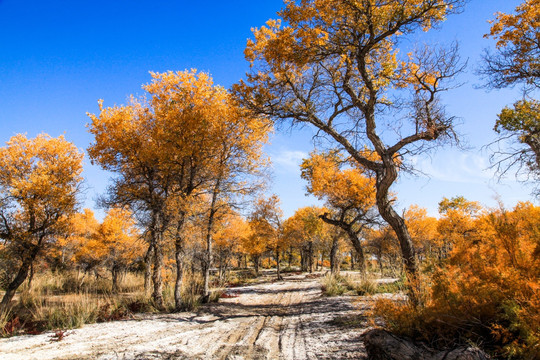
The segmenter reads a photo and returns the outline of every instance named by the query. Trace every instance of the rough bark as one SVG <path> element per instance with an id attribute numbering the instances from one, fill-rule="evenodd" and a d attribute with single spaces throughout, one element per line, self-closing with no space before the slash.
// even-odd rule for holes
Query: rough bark
<path id="1" fill-rule="evenodd" d="M 40 250 L 43 239 L 43 235 L 38 238 L 37 244 L 29 244 L 31 247 L 31 251 L 24 258 L 15 278 L 10 282 L 5 290 L 5 294 L 0 303 L 0 315 L 8 310 L 12 300 L 17 290 L 27 278 L 31 267 Z"/>
<path id="2" fill-rule="evenodd" d="M 145 267 L 144 284 L 144 292 L 147 296 L 151 294 L 152 271 L 153 247 L 150 244 L 145 255 L 144 260 Z"/>
<path id="3" fill-rule="evenodd" d="M 363 339 L 369 359 L 374 360 L 488 360 L 489 358 L 485 353 L 477 348 L 469 347 L 462 347 L 455 349 L 443 351 L 437 351 L 422 345 L 418 345 L 409 340 L 398 337 L 382 329 L 374 329 L 363 335 Z"/>

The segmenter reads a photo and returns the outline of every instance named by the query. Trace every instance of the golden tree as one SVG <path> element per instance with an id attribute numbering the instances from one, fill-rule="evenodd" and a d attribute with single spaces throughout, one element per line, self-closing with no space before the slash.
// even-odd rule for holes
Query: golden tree
<path id="1" fill-rule="evenodd" d="M 103 253 L 103 259 L 104 265 L 108 267 L 111 272 L 112 278 L 112 288 L 113 292 L 118 292 L 119 288 L 118 283 L 118 278 L 119 274 L 135 261 L 143 256 L 144 252 L 144 244 L 131 213 L 129 210 L 120 208 L 112 208 L 107 213 L 102 223 L 95 234 L 97 247 L 90 249 L 94 253 Z"/>
<path id="2" fill-rule="evenodd" d="M 355 167 L 355 162 L 346 161 L 336 150 L 325 153 L 311 153 L 309 158 L 304 160 L 301 166 L 302 172 L 301 177 L 308 181 L 307 191 L 321 200 L 326 200 L 326 206 L 331 210 L 320 215 L 321 219 L 329 224 L 339 227 L 346 233 L 359 258 L 360 271 L 365 272 L 365 257 L 362 243 L 360 237 L 365 228 L 376 223 L 377 219 L 375 191 L 375 179 L 361 168 Z"/>
<path id="3" fill-rule="evenodd" d="M 376 202 L 380 213 L 397 234 L 408 274 L 414 279 L 417 271 L 414 249 L 404 219 L 394 210 L 389 192 L 398 175 L 398 169 L 404 166 L 404 155 L 423 151 L 431 141 L 452 138 L 453 117 L 446 115 L 438 94 L 449 87 L 448 83 L 461 69 L 456 46 L 448 50 L 422 47 L 400 56 L 399 43 L 418 30 L 427 30 L 444 20 L 447 16 L 460 10 L 465 0 L 370 0 L 364 1 L 342 0 L 302 0 L 301 2 L 287 1 L 286 6 L 279 14 L 283 20 L 269 20 L 267 25 L 254 31 L 254 40 L 249 40 L 245 53 L 253 68 L 245 80 L 236 85 L 234 89 L 246 107 L 277 120 L 291 119 L 293 123 L 310 124 L 364 168 L 375 173 L 376 181 Z M 377 154 L 376 160 L 366 157 L 366 148 L 368 154 Z M 393 128 L 392 134 L 383 131 L 386 127 Z M 397 123 L 396 118 L 407 119 Z"/>
<path id="4" fill-rule="evenodd" d="M 300 247 L 301 259 L 301 270 L 306 271 L 313 272 L 315 249 L 327 236 L 327 228 L 320 217 L 324 213 L 325 209 L 313 206 L 297 209 L 293 215 L 284 222 L 284 234 L 288 242 L 295 244 Z"/>
<path id="5" fill-rule="evenodd" d="M 495 53 L 486 51 L 484 55 L 484 62 L 480 71 L 487 83 L 486 87 L 498 89 L 514 86 L 518 84 L 523 85 L 525 98 L 514 103 L 512 107 L 505 107 L 498 116 L 494 129 L 500 135 L 495 144 L 505 143 L 504 147 L 499 146 L 492 157 L 492 161 L 501 176 L 506 174 L 512 168 L 517 168 L 517 172 L 525 174 L 536 182 L 540 179 L 540 102 L 528 96 L 531 90 L 537 90 L 540 86 L 540 44 L 538 40 L 540 36 L 540 0 L 527 0 L 517 6 L 515 14 L 498 13 L 489 33 L 484 37 L 497 39 Z"/>
<path id="6" fill-rule="evenodd" d="M 250 216 L 250 220 L 254 235 L 258 237 L 259 241 L 266 244 L 267 249 L 272 251 L 275 257 L 276 262 L 277 278 L 278 280 L 282 280 L 280 269 L 281 253 L 286 246 L 286 242 L 287 238 L 283 236 L 283 215 L 279 205 L 280 201 L 277 195 L 273 195 L 268 198 L 261 198 L 254 204 L 254 208 Z"/>
<path id="7" fill-rule="evenodd" d="M 16 291 L 26 278 L 36 258 L 45 247 L 64 232 L 67 218 L 74 212 L 77 204 L 77 195 L 80 189 L 83 155 L 73 144 L 65 140 L 63 136 L 53 138 L 45 134 L 41 134 L 30 140 L 24 135 L 16 135 L 10 139 L 5 147 L 0 148 L 0 237 L 4 243 L 4 251 L 17 260 L 16 274 L 8 285 L 0 306 L 0 313 L 7 309 Z"/>
<path id="8" fill-rule="evenodd" d="M 210 202 L 206 235 L 208 247 L 206 261 L 208 269 L 211 261 L 211 244 L 212 228 L 217 204 L 224 204 L 224 197 L 243 192 L 248 187 L 243 185 L 248 175 L 254 173 L 262 160 L 260 150 L 269 129 L 268 121 L 252 116 L 240 108 L 224 88 L 214 85 L 210 75 L 193 71 L 152 73 L 153 81 L 143 87 L 150 96 L 150 100 L 132 98 L 128 106 L 104 108 L 100 105 L 100 115 L 91 115 L 90 131 L 97 138 L 89 150 L 90 157 L 104 168 L 119 174 L 110 190 L 110 204 L 129 205 L 137 214 L 146 215 L 144 220 L 153 254 L 153 296 L 158 307 L 163 307 L 161 270 L 163 266 L 163 244 L 165 231 L 173 229 L 176 267 L 175 298 L 177 309 L 182 308 L 181 290 L 184 246 L 183 229 L 195 198 L 204 193 L 209 194 Z"/>

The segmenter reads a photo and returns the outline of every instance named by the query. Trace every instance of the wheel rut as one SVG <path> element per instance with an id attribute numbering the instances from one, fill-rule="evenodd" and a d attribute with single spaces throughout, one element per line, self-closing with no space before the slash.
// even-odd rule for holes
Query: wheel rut
<path id="1" fill-rule="evenodd" d="M 233 289 L 238 297 L 221 299 L 219 303 L 204 306 L 196 313 L 153 315 L 142 315 L 132 320 L 90 325 L 74 330 L 60 342 L 51 343 L 49 334 L 26 337 L 16 337 L 0 340 L 0 356 L 3 360 L 28 359 L 138 359 L 291 359 L 295 360 L 316 359 L 366 359 L 360 336 L 366 329 L 361 325 L 344 327 L 334 320 L 339 317 L 349 317 L 362 311 L 353 302 L 353 298 L 322 298 L 318 280 L 298 275 L 287 277 L 282 281 L 272 281 L 268 277 L 267 282 Z"/>

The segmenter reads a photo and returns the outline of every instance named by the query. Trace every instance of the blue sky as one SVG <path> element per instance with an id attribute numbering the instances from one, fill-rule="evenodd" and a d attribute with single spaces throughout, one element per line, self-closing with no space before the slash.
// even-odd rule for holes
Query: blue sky
<path id="1" fill-rule="evenodd" d="M 16 133 L 27 133 L 30 138 L 43 131 L 53 136 L 63 135 L 83 150 L 93 141 L 84 126 L 89 121 L 86 112 L 97 112 L 97 99 L 104 99 L 106 105 L 123 104 L 129 94 L 142 94 L 141 85 L 150 80 L 149 71 L 181 70 L 194 68 L 211 73 L 216 83 L 228 87 L 243 77 L 249 66 L 242 55 L 251 28 L 260 26 L 283 6 L 281 0 L 250 1 L 246 0 L 197 2 L 180 0 L 174 1 L 54 1 L 0 0 L 0 144 Z M 462 124 L 458 129 L 470 149 L 442 148 L 430 156 L 413 159 L 431 178 L 404 176 L 394 189 L 398 194 L 400 210 L 415 202 L 436 215 L 437 203 L 444 197 L 461 195 L 489 206 L 495 206 L 494 196 L 498 193 L 509 206 L 520 200 L 530 200 L 530 189 L 509 179 L 500 183 L 487 171 L 489 152 L 481 148 L 495 138 L 492 129 L 497 114 L 504 105 L 513 103 L 520 93 L 514 90 L 488 92 L 476 88 L 480 83 L 473 70 L 479 65 L 481 50 L 494 44 L 481 36 L 489 30 L 488 21 L 496 11 L 511 12 L 519 2 L 514 0 L 472 0 L 463 14 L 453 16 L 438 30 L 424 35 L 423 40 L 446 43 L 456 40 L 460 42 L 462 58 L 468 59 L 468 71 L 459 79 L 465 85 L 448 93 L 444 98 L 450 113 L 459 117 Z M 267 150 L 274 163 L 274 181 L 269 191 L 280 195 L 285 216 L 289 216 L 299 207 L 315 203 L 313 198 L 305 197 L 305 185 L 299 176 L 298 163 L 313 149 L 311 129 L 277 132 Z M 84 206 L 94 208 L 94 197 L 104 191 L 109 175 L 90 165 L 86 158 L 84 172 L 88 189 Z"/>

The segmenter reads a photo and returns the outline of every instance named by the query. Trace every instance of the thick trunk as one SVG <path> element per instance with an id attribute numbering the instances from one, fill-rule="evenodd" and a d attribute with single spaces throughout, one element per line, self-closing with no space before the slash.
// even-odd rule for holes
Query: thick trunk
<path id="1" fill-rule="evenodd" d="M 7 311 L 12 300 L 17 290 L 20 286 L 26 279 L 28 275 L 30 269 L 31 263 L 34 260 L 29 258 L 22 263 L 16 276 L 11 283 L 9 283 L 1 303 L 0 304 L 0 314 L 1 314 Z"/>
<path id="2" fill-rule="evenodd" d="M 28 279 L 28 290 L 30 290 L 32 286 L 32 282 L 34 277 L 34 264 L 35 263 L 31 262 L 30 267 L 30 273 Z"/>
<path id="3" fill-rule="evenodd" d="M 351 265 L 351 270 L 355 270 L 355 256 L 354 251 L 350 251 Z"/>
<path id="4" fill-rule="evenodd" d="M 308 269 L 307 262 L 307 250 L 304 246 L 301 250 L 301 268 L 301 272 L 307 272 L 307 267 Z"/>
<path id="5" fill-rule="evenodd" d="M 259 266 L 260 256 L 256 255 L 258 256 L 253 256 L 252 260 L 253 260 L 256 276 L 259 276 Z"/>
<path id="6" fill-rule="evenodd" d="M 385 171 L 377 173 L 376 194 L 376 201 L 379 212 L 381 216 L 393 229 L 397 237 L 399 242 L 409 284 L 409 297 L 413 305 L 418 305 L 418 285 L 416 257 L 411 238 L 404 220 L 394 209 L 388 196 L 389 189 L 397 177 L 397 170 L 391 158 L 383 158 L 385 165 Z"/>
<path id="7" fill-rule="evenodd" d="M 362 274 L 365 274 L 365 257 L 363 249 L 363 247 L 360 240 L 356 234 L 352 230 L 348 230 L 347 233 L 352 244 L 355 250 L 358 257 L 358 265 L 359 269 Z"/>
<path id="8" fill-rule="evenodd" d="M 145 255 L 144 260 L 145 267 L 144 284 L 144 292 L 146 296 L 150 295 L 151 291 L 152 271 L 153 248 L 150 244 Z"/>
<path id="9" fill-rule="evenodd" d="M 6 291 L 2 300 L 0 303 L 0 314 L 4 313 L 9 310 L 9 306 L 17 290 L 26 279 L 34 261 L 37 256 L 41 246 L 43 238 L 41 237 L 36 245 L 32 244 L 32 248 L 28 255 L 29 256 L 24 257 L 23 261 L 16 276 L 11 283 L 7 286 Z"/>

